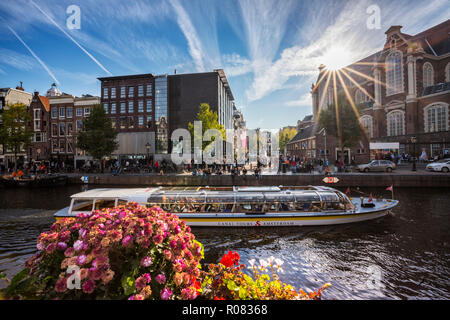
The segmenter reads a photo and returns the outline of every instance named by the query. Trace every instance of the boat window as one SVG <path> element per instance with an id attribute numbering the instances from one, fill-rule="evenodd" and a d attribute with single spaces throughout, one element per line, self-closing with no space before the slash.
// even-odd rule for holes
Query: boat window
<path id="1" fill-rule="evenodd" d="M 92 212 L 93 202 L 92 198 L 91 200 L 82 199 L 84 200 L 79 199 L 81 200 L 74 200 L 72 211 L 87 211 Z"/>
<path id="2" fill-rule="evenodd" d="M 280 205 L 279 210 L 282 211 L 295 211 L 295 202 L 280 202 Z"/>
<path id="3" fill-rule="evenodd" d="M 113 208 L 115 205 L 115 200 L 100 200 L 100 199 L 95 201 L 95 210 L 101 210 L 107 208 Z"/>

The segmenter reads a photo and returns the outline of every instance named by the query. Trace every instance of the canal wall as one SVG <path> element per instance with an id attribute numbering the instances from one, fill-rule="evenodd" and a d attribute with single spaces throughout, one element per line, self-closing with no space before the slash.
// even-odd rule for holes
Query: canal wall
<path id="1" fill-rule="evenodd" d="M 202 178 L 198 176 L 184 175 L 121 175 L 115 176 L 108 174 L 90 175 L 83 175 L 88 178 L 87 183 L 100 185 L 132 185 L 155 186 L 267 186 L 279 186 L 326 185 L 323 181 L 325 176 L 316 174 L 316 175 L 299 174 L 297 175 L 264 175 L 259 179 L 254 176 L 244 176 L 214 175 Z M 336 187 L 387 187 L 392 185 L 395 187 L 437 187 L 443 188 L 450 187 L 450 174 L 430 173 L 390 174 L 381 173 L 355 174 L 338 174 L 333 176 L 338 178 L 340 181 L 332 185 Z M 81 180 L 82 175 L 71 175 L 69 178 L 69 183 L 74 184 L 83 184 L 87 182 Z"/>

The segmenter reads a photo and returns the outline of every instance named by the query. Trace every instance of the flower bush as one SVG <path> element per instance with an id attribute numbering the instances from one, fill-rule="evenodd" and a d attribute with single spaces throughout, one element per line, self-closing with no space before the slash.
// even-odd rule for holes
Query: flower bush
<path id="1" fill-rule="evenodd" d="M 81 214 L 75 218 L 62 219 L 53 224 L 49 232 L 42 233 L 39 237 L 37 245 L 38 253 L 30 258 L 26 263 L 26 268 L 15 276 L 3 293 L 8 298 L 74 299 L 128 299 L 132 300 L 153 299 L 196 299 L 200 287 L 197 279 L 200 275 L 200 261 L 203 256 L 203 247 L 195 238 L 186 224 L 176 216 L 166 212 L 159 208 L 146 208 L 130 202 L 126 205 L 94 212 L 90 215 Z"/>
<path id="2" fill-rule="evenodd" d="M 307 300 L 320 300 L 324 289 L 330 286 L 330 284 L 326 284 L 316 291 L 307 293 L 300 289 L 298 292 L 293 286 L 280 282 L 277 272 L 282 271 L 282 261 L 271 257 L 267 260 L 260 260 L 260 265 L 256 267 L 255 260 L 249 260 L 250 265 L 249 268 L 253 273 L 253 278 L 242 271 L 247 267 L 243 264 L 239 264 L 240 257 L 238 253 L 230 251 L 223 256 L 218 264 L 210 264 L 207 272 L 202 272 L 202 277 L 203 281 L 201 287 L 202 297 L 207 299 L 222 300 Z M 272 275 L 272 280 L 268 274 L 263 274 L 264 271 L 271 271 Z"/>
<path id="3" fill-rule="evenodd" d="M 328 284 L 314 292 L 306 293 L 280 281 L 277 273 L 282 271 L 282 261 L 272 257 L 267 260 L 260 260 L 260 265 L 256 265 L 254 260 L 248 261 L 254 277 L 244 274 L 246 266 L 240 263 L 239 253 L 230 251 L 223 256 L 218 264 L 209 264 L 207 271 L 201 271 L 200 261 L 204 257 L 202 244 L 196 240 L 189 227 L 175 215 L 168 213 L 157 207 L 147 208 L 130 202 L 127 205 L 80 215 L 75 218 L 67 218 L 55 222 L 48 232 L 44 232 L 38 237 L 37 246 L 38 252 L 27 261 L 23 270 L 14 276 L 7 288 L 0 290 L 0 297 L 30 299 L 124 299 L 133 300 L 156 299 L 168 300 L 181 299 L 212 299 L 216 300 L 235 299 L 247 300 L 298 299 L 320 299 L 323 291 Z M 272 278 L 265 271 L 272 271 Z M 0 275 L 0 279 L 4 279 L 5 275 Z"/>

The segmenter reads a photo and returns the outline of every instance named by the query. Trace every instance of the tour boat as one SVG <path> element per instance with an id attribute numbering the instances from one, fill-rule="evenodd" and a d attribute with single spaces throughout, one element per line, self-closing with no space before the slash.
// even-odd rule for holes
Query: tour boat
<path id="1" fill-rule="evenodd" d="M 374 199 L 365 197 L 350 198 L 339 190 L 323 186 L 287 187 L 232 187 L 168 188 L 94 189 L 72 195 L 70 206 L 55 213 L 55 218 L 75 217 L 81 213 L 89 214 L 95 210 L 99 210 L 125 204 L 131 201 L 149 207 L 157 206 L 166 211 L 177 215 L 189 225 L 195 227 L 203 226 L 208 227 L 234 227 L 301 226 L 311 226 L 341 224 L 364 221 L 379 218 L 385 216 L 398 204 L 398 200 L 382 199 Z"/>

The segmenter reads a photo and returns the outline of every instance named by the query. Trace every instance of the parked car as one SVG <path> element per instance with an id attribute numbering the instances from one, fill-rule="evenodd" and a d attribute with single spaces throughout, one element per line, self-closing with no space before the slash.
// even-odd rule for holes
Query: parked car
<path id="1" fill-rule="evenodd" d="M 449 172 L 450 170 L 450 159 L 443 159 L 429 164 L 426 166 L 426 170 L 429 171 Z"/>
<path id="2" fill-rule="evenodd" d="M 371 171 L 372 172 L 379 171 L 383 171 L 390 172 L 395 169 L 396 169 L 396 165 L 394 162 L 387 160 L 374 160 L 367 164 L 363 164 L 358 166 L 358 170 L 361 172 L 367 172 Z"/>

